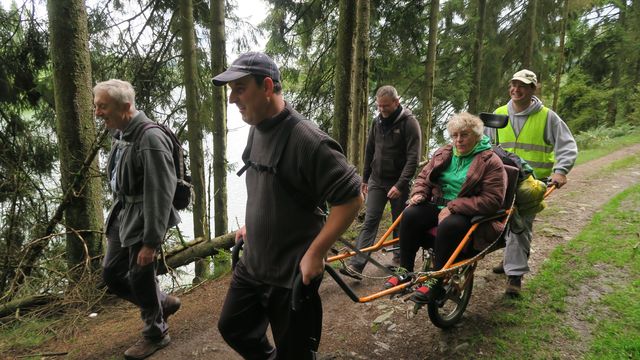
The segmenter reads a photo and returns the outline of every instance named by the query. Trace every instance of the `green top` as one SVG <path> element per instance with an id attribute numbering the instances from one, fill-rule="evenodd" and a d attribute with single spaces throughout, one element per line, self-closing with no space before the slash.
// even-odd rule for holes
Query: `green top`
<path id="1" fill-rule="evenodd" d="M 485 150 L 491 149 L 491 145 L 489 137 L 484 134 L 469 154 L 460 155 L 454 145 L 453 152 L 453 156 L 451 162 L 448 167 L 444 170 L 439 179 L 439 183 L 442 189 L 444 199 L 449 201 L 455 199 L 458 195 L 466 178 L 467 173 L 475 155 Z"/>

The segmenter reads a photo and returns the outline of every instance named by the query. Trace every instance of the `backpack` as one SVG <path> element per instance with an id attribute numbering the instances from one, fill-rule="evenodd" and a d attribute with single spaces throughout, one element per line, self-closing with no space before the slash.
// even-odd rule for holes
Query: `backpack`
<path id="1" fill-rule="evenodd" d="M 271 157 L 271 165 L 266 165 L 255 163 L 249 159 L 252 147 L 255 128 L 251 128 L 248 137 L 247 145 L 242 154 L 242 159 L 244 166 L 237 172 L 237 176 L 241 176 L 250 166 L 259 172 L 267 172 L 277 177 L 285 191 L 291 194 L 295 194 L 295 198 L 299 200 L 304 209 L 309 209 L 316 214 L 325 217 L 329 211 L 325 201 L 318 202 L 311 198 L 306 194 L 296 191 L 289 181 L 283 177 L 278 175 L 278 166 L 291 133 L 296 124 L 302 120 L 294 116 L 290 116 L 284 120 L 281 138 L 277 143 Z"/>
<path id="2" fill-rule="evenodd" d="M 188 173 L 187 167 L 185 163 L 185 155 L 181 144 L 174 132 L 166 125 L 153 122 L 145 122 L 138 131 L 137 135 L 133 143 L 138 144 L 144 132 L 149 129 L 154 128 L 159 128 L 168 136 L 173 146 L 172 154 L 177 181 L 176 189 L 174 194 L 173 205 L 176 210 L 182 210 L 186 209 L 190 202 L 192 190 L 191 177 Z"/>
<path id="3" fill-rule="evenodd" d="M 533 169 L 524 159 L 513 153 L 505 150 L 499 145 L 492 145 L 492 149 L 497 156 L 502 160 L 503 164 L 515 167 L 519 170 L 515 201 L 518 210 L 518 214 L 523 215 L 533 215 L 543 210 L 547 206 L 544 202 L 544 196 L 547 187 L 545 183 L 535 178 Z"/>
<path id="4" fill-rule="evenodd" d="M 519 183 L 527 178 L 531 175 L 533 175 L 533 169 L 525 160 L 521 158 L 517 155 L 511 152 L 505 150 L 499 145 L 492 144 L 492 148 L 493 152 L 502 160 L 503 164 L 508 165 L 515 167 L 519 170 L 518 183 Z"/>

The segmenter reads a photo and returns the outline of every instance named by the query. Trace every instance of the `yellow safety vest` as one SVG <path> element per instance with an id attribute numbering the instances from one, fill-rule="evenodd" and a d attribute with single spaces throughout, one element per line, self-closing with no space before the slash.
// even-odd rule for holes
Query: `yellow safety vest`
<path id="1" fill-rule="evenodd" d="M 506 150 L 516 154 L 528 162 L 528 163 L 534 170 L 535 177 L 539 179 L 550 176 L 555 162 L 554 150 L 552 146 L 546 143 L 544 139 L 544 133 L 549 109 L 543 106 L 541 110 L 533 114 L 529 115 L 517 138 L 509 120 L 505 128 L 498 129 L 497 133 L 501 146 Z M 495 110 L 495 114 L 508 115 L 508 111 L 507 104 Z"/>

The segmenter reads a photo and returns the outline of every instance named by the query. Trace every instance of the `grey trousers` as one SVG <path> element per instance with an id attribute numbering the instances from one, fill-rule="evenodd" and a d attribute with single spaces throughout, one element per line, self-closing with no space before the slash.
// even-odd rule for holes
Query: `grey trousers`
<path id="1" fill-rule="evenodd" d="M 529 257 L 533 232 L 533 224 L 535 217 L 535 215 L 523 216 L 517 215 L 518 218 L 512 219 L 509 230 L 505 237 L 506 245 L 504 252 L 504 258 L 503 262 L 505 274 L 509 276 L 521 276 L 529 272 L 528 259 Z"/>
<path id="2" fill-rule="evenodd" d="M 387 186 L 372 185 L 368 187 L 368 193 L 366 201 L 366 213 L 364 223 L 356 242 L 356 248 L 361 249 L 367 247 L 372 246 L 376 238 L 378 227 L 388 200 L 391 205 L 391 211 L 393 222 L 400 215 L 406 206 L 409 193 L 408 189 L 399 189 L 401 192 L 401 196 L 395 199 L 388 199 L 387 194 L 393 185 Z M 349 262 L 350 266 L 359 271 L 363 270 L 368 260 L 368 256 L 363 256 L 357 255 Z M 394 239 L 398 235 L 399 227 L 394 232 Z M 399 251 L 393 255 L 399 257 Z"/>
<path id="3" fill-rule="evenodd" d="M 122 247 L 118 235 L 118 223 L 116 219 L 107 230 L 107 247 L 103 263 L 103 278 L 110 292 L 125 300 L 129 301 L 140 308 L 141 317 L 144 324 L 142 333 L 144 337 L 153 341 L 161 338 L 168 332 L 168 326 L 163 317 L 162 307 L 167 295 L 160 290 L 156 275 L 157 261 L 143 267 L 137 266 L 137 256 L 144 243 L 140 242 L 128 247 Z"/>

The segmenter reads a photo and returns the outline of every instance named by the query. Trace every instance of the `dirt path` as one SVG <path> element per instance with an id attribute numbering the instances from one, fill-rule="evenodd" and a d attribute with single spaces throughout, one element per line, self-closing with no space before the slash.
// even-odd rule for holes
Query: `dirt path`
<path id="1" fill-rule="evenodd" d="M 386 298 L 365 304 L 354 304 L 327 275 L 321 289 L 324 307 L 324 325 L 320 349 L 321 359 L 419 359 L 444 358 L 463 350 L 467 355 L 491 352 L 491 349 L 471 348 L 473 337 L 491 334 L 499 330 L 491 327 L 491 313 L 502 310 L 503 304 L 500 300 L 503 296 L 504 276 L 491 273 L 490 268 L 501 259 L 502 250 L 490 255 L 480 263 L 476 272 L 473 295 L 462 322 L 456 329 L 445 332 L 433 326 L 424 310 L 414 316 L 410 316 L 409 306 L 400 301 Z M 640 181 L 640 164 L 634 164 L 631 168 L 611 174 L 603 174 L 601 169 L 611 162 L 640 152 L 640 143 L 575 168 L 570 175 L 568 185 L 553 194 L 549 201 L 549 207 L 537 219 L 530 263 L 532 275 L 536 274 L 543 261 L 555 247 L 568 241 L 580 231 L 595 212 L 615 194 Z M 210 282 L 182 296 L 184 307 L 170 320 L 172 344 L 150 359 L 241 359 L 221 339 L 216 325 L 229 280 L 228 276 L 218 281 Z M 123 302 L 117 302 L 117 306 L 102 310 L 99 316 L 78 327 L 77 334 L 71 339 L 61 339 L 49 344 L 44 351 L 70 351 L 69 359 L 96 359 L 119 358 L 124 350 L 136 341 L 141 325 L 136 310 Z M 350 282 L 359 294 L 371 293 L 381 288 L 383 272 L 370 266 L 364 272 L 371 277 L 359 282 Z M 523 287 L 528 288 L 525 276 Z M 374 325 L 376 318 L 381 323 Z M 390 260 L 382 258 L 382 263 Z"/>

